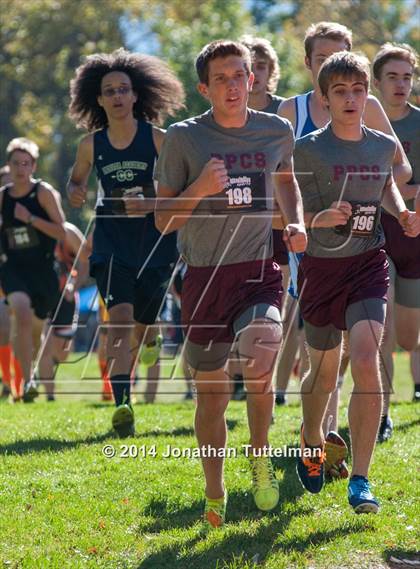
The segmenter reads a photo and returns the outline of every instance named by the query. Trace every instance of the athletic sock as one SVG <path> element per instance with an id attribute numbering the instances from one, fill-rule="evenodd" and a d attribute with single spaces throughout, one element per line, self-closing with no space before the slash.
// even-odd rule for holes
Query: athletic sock
<path id="1" fill-rule="evenodd" d="M 11 363 L 12 352 L 10 344 L 6 345 L 0 346 L 0 363 L 2 374 L 2 379 L 4 384 L 10 387 L 11 381 L 11 371 L 10 367 Z"/>
<path id="2" fill-rule="evenodd" d="M 360 475 L 352 475 L 350 479 L 350 481 L 355 480 L 367 480 L 367 477 Z"/>
<path id="3" fill-rule="evenodd" d="M 19 396 L 21 395 L 21 388 L 23 380 L 23 375 L 20 363 L 19 362 L 19 361 L 14 354 L 13 356 L 14 378 L 14 380 L 16 395 Z"/>
<path id="4" fill-rule="evenodd" d="M 115 401 L 116 406 L 124 404 L 130 403 L 130 374 L 121 374 L 111 377 L 111 383 Z"/>
<path id="5" fill-rule="evenodd" d="M 105 394 L 111 394 L 113 393 L 112 388 L 107 370 L 107 364 L 106 360 L 99 360 L 99 365 L 101 373 L 102 381 L 102 392 Z"/>

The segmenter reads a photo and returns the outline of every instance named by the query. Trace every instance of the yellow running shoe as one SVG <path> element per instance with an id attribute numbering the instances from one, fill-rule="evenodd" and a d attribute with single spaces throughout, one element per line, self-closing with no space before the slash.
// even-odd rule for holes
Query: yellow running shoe
<path id="1" fill-rule="evenodd" d="M 225 521 L 226 508 L 227 500 L 227 493 L 225 492 L 224 496 L 218 499 L 211 499 L 206 497 L 205 500 L 204 521 L 208 527 L 215 528 L 221 527 Z"/>
<path id="2" fill-rule="evenodd" d="M 140 357 L 140 362 L 147 367 L 151 367 L 157 363 L 162 345 L 163 341 L 163 338 L 161 334 L 158 334 L 153 342 L 148 344 L 144 344 L 141 350 Z"/>
<path id="3" fill-rule="evenodd" d="M 252 483 L 252 492 L 257 508 L 263 511 L 269 511 L 273 509 L 277 506 L 279 499 L 279 484 L 275 476 L 272 463 L 269 457 L 254 457 L 251 452 L 250 459 L 253 480 Z"/>
<path id="4" fill-rule="evenodd" d="M 122 404 L 116 408 L 112 418 L 112 425 L 115 430 L 120 438 L 126 438 L 135 435 L 135 428 L 134 413 L 131 404 Z"/>

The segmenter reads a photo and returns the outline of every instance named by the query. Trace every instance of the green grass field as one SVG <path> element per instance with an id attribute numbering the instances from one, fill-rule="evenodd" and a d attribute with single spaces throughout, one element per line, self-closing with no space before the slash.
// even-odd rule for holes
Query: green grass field
<path id="1" fill-rule="evenodd" d="M 378 516 L 356 516 L 347 504 L 346 482 L 329 483 L 319 496 L 305 494 L 296 477 L 294 459 L 276 458 L 274 462 L 281 491 L 280 505 L 271 514 L 262 514 L 255 509 L 250 492 L 250 475 L 246 458 L 240 453 L 226 462 L 226 480 L 229 496 L 226 526 L 206 535 L 199 519 L 202 513 L 203 481 L 199 459 L 161 457 L 168 444 L 181 448 L 194 447 L 193 421 L 194 403 L 181 401 L 184 382 L 161 381 L 158 403 L 152 405 L 136 404 L 137 437 L 123 442 L 140 455 L 135 458 L 123 458 L 124 446 L 110 431 L 111 405 L 99 403 L 97 395 L 59 396 L 57 402 L 48 404 L 41 399 L 32 405 L 0 403 L 0 568 L 50 568 L 233 569 L 259 567 L 274 569 L 287 568 L 361 568 L 410 567 L 394 560 L 419 560 L 419 483 L 416 462 L 418 458 L 419 406 L 408 401 L 412 393 L 406 355 L 399 354 L 396 361 L 397 379 L 392 414 L 396 427 L 392 440 L 377 448 L 371 474 L 374 490 L 383 505 Z M 294 396 L 290 405 L 277 409 L 271 436 L 272 446 L 297 445 L 301 411 Z M 228 410 L 229 446 L 239 448 L 248 442 L 244 402 L 232 402 Z M 83 362 L 61 367 L 57 389 L 84 392 L 99 390 L 95 380 L 70 381 L 81 374 Z M 345 394 L 341 408 L 342 435 L 348 438 Z M 117 457 L 104 458 L 102 447 L 113 444 Z M 94 378 L 96 363 L 90 362 L 89 375 Z M 351 388 L 347 380 L 346 393 Z"/>

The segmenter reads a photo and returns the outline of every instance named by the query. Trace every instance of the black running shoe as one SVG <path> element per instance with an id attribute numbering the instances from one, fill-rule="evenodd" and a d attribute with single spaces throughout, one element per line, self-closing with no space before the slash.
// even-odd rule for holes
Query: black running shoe
<path id="1" fill-rule="evenodd" d="M 287 399 L 286 401 L 286 396 L 284 392 L 276 392 L 275 399 L 275 404 L 279 406 L 282 406 L 286 405 Z"/>
<path id="2" fill-rule="evenodd" d="M 393 422 L 389 415 L 384 415 L 382 418 L 378 434 L 377 441 L 378 443 L 382 443 L 387 441 L 391 438 L 393 431 Z"/>
<path id="3" fill-rule="evenodd" d="M 2 390 L 0 394 L 0 399 L 4 399 L 8 398 L 11 394 L 11 391 L 9 386 L 5 384 L 2 384 Z"/>
<path id="4" fill-rule="evenodd" d="M 32 403 L 39 395 L 36 385 L 35 381 L 30 381 L 25 384 L 24 389 L 24 393 L 22 398 L 24 403 Z"/>
<path id="5" fill-rule="evenodd" d="M 233 378 L 233 384 L 234 390 L 232 396 L 232 400 L 239 401 L 246 400 L 246 392 L 244 388 L 244 384 L 243 377 L 241 374 L 235 374 Z"/>

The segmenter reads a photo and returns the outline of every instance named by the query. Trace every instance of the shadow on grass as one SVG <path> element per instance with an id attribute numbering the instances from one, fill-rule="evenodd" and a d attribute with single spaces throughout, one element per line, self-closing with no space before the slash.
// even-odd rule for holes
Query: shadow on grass
<path id="1" fill-rule="evenodd" d="M 283 472 L 283 477 L 279 480 L 280 500 L 280 506 L 283 504 L 294 501 L 305 492 L 299 480 L 296 470 L 297 457 L 296 459 L 293 454 L 293 449 L 296 449 L 296 444 L 290 443 L 284 446 L 286 450 L 286 456 L 278 457 L 273 457 L 272 461 L 274 468 Z"/>
<path id="2" fill-rule="evenodd" d="M 101 443 L 108 439 L 114 435 L 113 431 L 108 431 L 108 432 L 100 435 L 87 437 L 83 439 L 69 440 L 46 438 L 33 438 L 35 439 L 17 441 L 8 444 L 0 445 L 0 456 L 5 456 L 16 455 L 20 456 L 34 452 L 59 452 L 73 449 L 79 446 L 84 445 L 96 444 Z"/>
<path id="3" fill-rule="evenodd" d="M 279 489 L 280 493 L 279 504 L 273 513 L 263 514 L 256 509 L 251 492 L 251 472 L 249 476 L 249 489 L 241 492 L 229 491 L 228 507 L 227 516 L 228 521 L 257 520 L 263 515 L 275 515 L 285 504 L 293 502 L 305 492 L 298 478 L 296 471 L 296 459 L 286 457 L 275 457 L 272 461 L 275 468 L 282 471 L 284 477 L 279 477 Z M 200 498 L 187 508 L 174 510 L 172 504 L 163 497 L 151 499 L 143 514 L 154 519 L 150 521 L 146 521 L 139 526 L 139 531 L 155 533 L 176 529 L 180 529 L 193 524 L 202 517 L 204 501 Z M 292 448 L 292 445 L 287 445 L 287 448 Z"/>
<path id="4" fill-rule="evenodd" d="M 191 427 L 178 427 L 170 430 L 157 428 L 149 431 L 141 431 L 140 427 L 139 432 L 135 434 L 137 438 L 156 437 L 163 436 L 167 437 L 174 436 L 194 436 L 194 429 L 191 425 Z M 226 422 L 229 431 L 233 431 L 237 426 L 239 421 L 235 420 L 228 419 Z"/>
<path id="5" fill-rule="evenodd" d="M 249 490 L 241 492 L 235 491 L 229 491 L 228 499 L 227 520 L 239 522 L 244 519 L 251 520 L 258 520 L 263 515 L 275 515 L 286 503 L 295 502 L 297 498 L 303 494 L 304 490 L 296 474 L 295 459 L 285 457 L 283 458 L 273 458 L 274 468 L 283 470 L 283 476 L 279 481 L 280 498 L 278 506 L 273 513 L 263 514 L 256 509 L 251 492 L 251 473 L 250 477 Z M 144 511 L 145 516 L 156 518 L 152 521 L 141 524 L 140 531 L 155 533 L 162 531 L 185 527 L 193 524 L 202 517 L 204 503 L 201 498 L 190 506 L 180 510 L 173 511 L 173 507 L 164 497 L 153 498 Z"/>
<path id="6" fill-rule="evenodd" d="M 410 552 L 399 549 L 386 549 L 383 553 L 384 558 L 387 563 L 387 567 L 390 569 L 401 569 L 410 567 L 414 569 L 420 569 L 420 552 L 416 551 L 412 551 Z"/>
<path id="7" fill-rule="evenodd" d="M 420 425 L 420 419 L 416 419 L 409 422 L 399 424 L 397 423 L 394 424 L 394 429 L 397 431 L 405 433 L 405 431 L 406 433 L 409 429 L 417 427 Z"/>
<path id="8" fill-rule="evenodd" d="M 303 553 L 310 547 L 317 546 L 330 542 L 337 538 L 348 537 L 349 534 L 354 534 L 368 531 L 366 525 L 354 526 L 350 528 L 348 524 L 344 523 L 342 527 L 337 527 L 333 529 L 322 531 L 321 530 L 309 533 L 306 537 L 294 537 L 284 541 L 280 544 L 274 546 L 273 550 L 287 554 L 296 552 Z"/>
<path id="9" fill-rule="evenodd" d="M 180 509 L 174 510 L 171 502 L 163 497 L 152 499 L 144 511 L 144 516 L 156 518 L 150 522 L 144 521 L 139 527 L 139 532 L 143 533 L 145 532 L 156 533 L 176 529 L 183 529 L 199 521 L 203 515 L 204 499 L 200 499 L 193 502 L 190 506 Z M 263 514 L 255 507 L 251 493 L 233 491 L 229 493 L 227 511 L 227 522 L 238 522 L 244 519 L 249 520 L 256 520 L 260 519 L 262 515 L 273 515 L 271 514 Z"/>
<path id="10" fill-rule="evenodd" d="M 304 537 L 292 538 L 276 545 L 278 538 L 285 533 L 293 518 L 312 514 L 312 510 L 300 508 L 282 510 L 281 507 L 270 513 L 263 513 L 256 511 L 254 505 L 252 512 L 245 508 L 243 494 L 235 493 L 230 495 L 226 523 L 220 534 L 221 538 L 207 550 L 192 551 L 198 537 L 186 542 L 174 538 L 173 544 L 166 545 L 158 551 L 151 552 L 140 564 L 137 569 L 161 569 L 179 567 L 191 569 L 197 569 L 223 567 L 222 563 L 231 561 L 242 557 L 243 562 L 258 557 L 258 563 L 262 563 L 272 552 L 283 552 L 284 554 L 303 553 L 315 545 L 326 544 L 337 538 L 341 538 L 352 533 L 357 533 L 367 530 L 364 526 L 349 528 L 348 524 L 330 530 L 313 532 Z M 187 515 L 183 523 L 179 523 L 179 527 L 183 527 L 191 521 L 190 517 L 197 521 L 202 512 L 202 504 L 194 503 L 188 511 L 178 512 L 179 517 Z M 239 520 L 257 520 L 262 517 L 267 519 L 256 529 L 253 525 L 251 538 L 249 529 L 242 531 L 237 529 Z"/>
<path id="11" fill-rule="evenodd" d="M 154 428 L 156 429 L 146 431 L 142 431 L 140 426 L 137 425 L 136 438 L 161 437 L 172 437 L 181 436 L 188 437 L 194 435 L 194 429 L 191 427 L 178 427 L 170 430 L 166 429 Z"/>
<path id="12" fill-rule="evenodd" d="M 414 419 L 408 422 L 402 423 L 394 422 L 394 430 L 403 433 L 407 432 L 409 430 L 419 426 L 420 424 L 420 419 Z M 339 433 L 346 442 L 350 450 L 350 433 L 349 428 L 350 427 L 346 426 L 339 429 Z"/>

